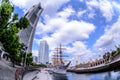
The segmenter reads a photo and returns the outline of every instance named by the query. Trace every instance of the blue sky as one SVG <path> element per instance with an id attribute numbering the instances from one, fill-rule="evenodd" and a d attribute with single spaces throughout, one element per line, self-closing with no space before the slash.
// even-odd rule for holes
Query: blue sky
<path id="1" fill-rule="evenodd" d="M 78 62 L 82 62 L 97 58 L 103 55 L 105 52 L 110 51 L 115 49 L 115 45 L 116 45 L 120 44 L 120 30 L 119 32 L 120 26 L 119 27 L 120 21 L 120 1 L 118 0 L 30 0 L 32 1 L 26 0 L 19 0 L 21 1 L 15 0 L 10 0 L 15 6 L 15 12 L 19 13 L 19 17 L 23 16 L 28 9 L 33 5 L 39 3 L 37 2 L 41 2 L 41 5 L 44 10 L 43 11 L 39 21 L 37 27 L 35 34 L 33 45 L 33 55 L 37 55 L 38 53 L 39 46 L 40 40 L 45 40 L 48 42 L 50 49 L 50 59 L 53 53 L 51 50 L 52 50 L 56 47 L 61 43 L 67 49 L 64 53 L 70 57 L 67 58 L 74 61 L 78 60 Z"/>

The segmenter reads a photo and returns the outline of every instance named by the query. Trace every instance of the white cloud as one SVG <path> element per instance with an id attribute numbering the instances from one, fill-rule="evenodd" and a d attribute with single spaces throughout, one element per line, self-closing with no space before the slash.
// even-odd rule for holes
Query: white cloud
<path id="1" fill-rule="evenodd" d="M 72 15 L 72 13 L 73 15 L 75 11 L 70 7 L 67 8 L 66 7 L 63 11 L 56 13 L 57 14 L 53 17 L 55 18 L 51 18 L 47 20 L 45 24 L 41 23 L 38 24 L 39 27 L 36 28 L 40 28 L 36 30 L 36 35 L 45 35 L 42 38 L 42 39 L 47 41 L 49 45 L 50 49 L 51 50 L 52 50 L 56 47 L 61 43 L 67 47 L 68 49 L 69 47 L 65 45 L 68 45 L 69 43 L 73 43 L 74 41 L 75 43 L 72 45 L 75 46 L 71 49 L 75 51 L 75 54 L 73 55 L 78 55 L 87 53 L 91 50 L 84 49 L 86 48 L 84 44 L 85 43 L 79 42 L 75 42 L 75 41 L 77 40 L 81 40 L 88 39 L 90 34 L 93 32 L 94 32 L 95 28 L 96 27 L 92 24 L 84 21 L 80 21 L 74 20 L 70 21 L 66 18 Z M 34 40 L 39 46 L 40 39 L 38 40 L 39 39 L 34 39 Z M 49 55 L 51 58 L 52 53 Z M 73 52 L 74 53 L 72 50 L 71 53 Z M 84 48 L 81 48 L 82 47 Z M 79 49 L 80 48 L 82 49 Z"/>
<path id="2" fill-rule="evenodd" d="M 116 3 L 118 2 L 113 1 L 112 3 L 113 5 L 120 14 L 120 4 Z"/>
<path id="3" fill-rule="evenodd" d="M 44 39 L 47 40 L 50 46 L 54 46 L 52 45 L 57 46 L 55 45 L 61 43 L 68 44 L 76 40 L 79 40 L 88 39 L 90 34 L 95 30 L 95 26 L 92 24 L 82 21 L 75 21 L 77 20 L 70 21 L 70 22 L 64 19 L 60 18 L 53 18 L 55 19 L 51 19 L 45 26 L 44 24 L 43 34 L 41 35 L 44 35 L 43 40 Z M 51 33 L 51 35 L 47 35 L 47 34 L 46 33 Z M 45 36 L 44 34 L 46 34 Z"/>
<path id="4" fill-rule="evenodd" d="M 47 41 L 50 46 L 50 48 L 54 48 L 55 47 L 59 44 L 62 43 L 66 45 L 76 40 L 79 40 L 88 39 L 90 34 L 95 30 L 95 26 L 93 24 L 83 21 L 79 21 L 75 20 L 69 21 L 67 18 L 75 13 L 75 10 L 71 8 L 73 7 L 69 6 L 68 7 L 63 9 L 63 11 L 56 13 L 53 18 L 48 18 L 50 19 L 45 20 L 45 24 L 41 23 L 39 23 L 35 34 L 39 35 L 43 35 L 44 37 L 41 39 L 47 40 Z M 39 44 L 39 40 L 34 40 L 37 41 L 38 45 Z"/>
<path id="5" fill-rule="evenodd" d="M 32 50 L 32 54 L 33 52 L 32 56 L 38 56 L 38 50 Z"/>
<path id="6" fill-rule="evenodd" d="M 16 0 L 10 0 L 12 3 L 22 9 L 24 10 L 22 11 L 26 11 L 27 10 L 32 6 L 39 3 L 40 1 L 41 3 L 41 5 L 44 10 L 43 9 L 43 13 L 44 15 L 53 16 L 61 6 L 69 1 L 70 0 L 34 0 L 28 1 L 30 0 L 18 0 L 20 1 Z"/>
<path id="7" fill-rule="evenodd" d="M 120 25 L 119 27 L 120 23 L 120 17 L 119 17 L 117 22 L 115 23 L 110 27 L 105 29 L 105 33 L 97 40 L 94 46 L 95 47 L 102 49 L 104 49 L 108 51 L 110 51 L 110 49 L 114 49 L 112 48 L 116 46 L 114 45 L 118 45 L 120 42 L 120 35 L 119 37 L 120 33 L 119 29 L 120 31 Z"/>
<path id="8" fill-rule="evenodd" d="M 78 55 L 74 57 L 74 62 L 77 61 L 79 65 L 79 63 L 87 62 L 93 60 L 97 59 L 96 58 L 96 55 L 92 53 L 87 53 L 83 55 Z"/>
<path id="9" fill-rule="evenodd" d="M 33 5 L 39 3 L 37 2 L 41 2 L 41 4 L 44 10 L 43 11 L 42 16 L 44 19 L 45 24 L 39 22 L 37 27 L 36 32 L 35 34 L 38 35 L 43 36 L 42 39 L 46 40 L 48 43 L 50 47 L 50 49 L 53 49 L 61 43 L 66 46 L 69 50 L 71 50 L 70 53 L 74 53 L 75 56 L 85 54 L 84 58 L 86 58 L 92 53 L 90 49 L 88 49 L 86 45 L 82 42 L 81 41 L 81 40 L 88 39 L 90 34 L 95 31 L 95 26 L 92 24 L 84 21 L 80 21 L 74 20 L 69 21 L 67 18 L 72 15 L 76 13 L 74 9 L 70 6 L 67 7 L 62 10 L 64 11 L 57 12 L 57 11 L 61 6 L 69 1 L 69 0 L 37 0 L 30 0 L 32 1 L 26 0 L 19 0 L 21 1 L 15 0 L 11 0 L 12 3 L 25 11 L 31 7 Z M 84 10 L 77 13 L 78 16 L 81 16 L 88 11 Z M 93 13 L 95 12 L 91 12 L 88 16 L 89 18 L 93 18 L 95 14 Z M 38 44 L 39 45 L 41 39 L 34 39 L 34 42 Z M 38 55 L 38 51 L 37 50 L 33 50 L 33 55 L 37 56 Z M 97 2 L 88 4 L 90 5 L 91 4 L 95 6 L 99 5 L 98 4 Z M 68 43 L 72 43 L 73 47 L 72 48 L 66 45 L 70 44 Z M 52 51 L 49 56 L 50 58 L 52 55 Z M 104 9 L 103 11 L 105 13 L 106 13 Z M 82 1 L 84 0 L 80 0 Z"/>
<path id="10" fill-rule="evenodd" d="M 95 10 L 91 7 L 89 5 L 88 9 L 89 13 L 88 14 L 88 18 L 93 19 L 95 18 L 93 17 L 97 14 L 95 14 Z"/>
<path id="11" fill-rule="evenodd" d="M 56 18 L 51 18 L 50 20 L 46 21 L 46 24 L 40 23 L 39 23 L 37 28 L 40 28 L 38 29 L 37 29 L 36 33 L 39 34 L 44 33 L 42 34 L 46 34 L 56 32 L 62 27 L 64 27 L 60 25 L 64 25 L 67 21 L 66 20 L 68 19 Z M 40 30 L 40 31 L 39 32 L 39 30 Z"/>
<path id="12" fill-rule="evenodd" d="M 40 22 L 38 22 L 35 33 L 37 35 L 42 34 L 44 28 L 44 24 Z"/>
<path id="13" fill-rule="evenodd" d="M 42 4 L 44 10 L 43 14 L 49 14 L 49 16 L 54 16 L 54 15 L 61 6 L 69 1 L 70 0 L 41 0 L 41 4 Z"/>
<path id="14" fill-rule="evenodd" d="M 28 10 L 29 8 L 38 3 L 39 3 L 39 0 L 30 0 L 32 1 L 26 0 L 9 0 L 16 6 L 17 6 L 24 11 Z"/>
<path id="15" fill-rule="evenodd" d="M 89 15 L 88 13 L 88 18 L 93 19 L 94 19 L 95 14 L 94 13 L 90 13 Z"/>
<path id="16" fill-rule="evenodd" d="M 57 31 L 62 27 L 64 27 L 60 25 L 65 25 L 68 21 L 68 19 L 67 18 L 76 12 L 75 11 L 75 10 L 71 8 L 73 7 L 69 6 L 65 8 L 63 9 L 65 10 L 56 13 L 55 15 L 54 13 L 54 17 L 49 17 L 49 15 L 45 15 L 44 19 L 46 20 L 44 22 L 46 23 L 44 24 L 40 22 L 39 23 L 37 28 L 39 29 L 36 29 L 36 34 L 41 34 L 41 33 L 45 34 L 52 33 Z"/>
<path id="17" fill-rule="evenodd" d="M 96 0 L 90 0 L 92 1 L 87 1 L 86 4 L 90 6 L 98 7 L 99 6 L 99 2 Z"/>
<path id="18" fill-rule="evenodd" d="M 97 57 L 95 56 L 96 54 L 92 52 L 92 50 L 87 48 L 87 45 L 81 40 L 88 39 L 90 34 L 95 31 L 95 27 L 92 23 L 84 22 L 86 21 L 68 20 L 67 18 L 72 15 L 75 14 L 79 17 L 84 16 L 82 15 L 90 11 L 90 13 L 86 16 L 89 18 L 94 18 L 95 14 L 94 8 L 101 9 L 99 10 L 103 13 L 102 14 L 106 19 L 106 21 L 111 21 L 114 14 L 113 10 L 113 6 L 118 9 L 120 9 L 120 8 L 119 4 L 113 1 L 112 3 L 108 0 L 91 0 L 86 2 L 86 3 L 88 6 L 88 10 L 83 10 L 76 13 L 74 9 L 70 6 L 67 7 L 62 10 L 63 11 L 57 12 L 57 11 L 62 5 L 70 1 L 71 0 L 30 0 L 10 0 L 12 3 L 20 8 L 24 11 L 28 10 L 31 6 L 38 3 L 39 2 L 41 2 L 41 4 L 44 10 L 43 11 L 42 16 L 44 19 L 44 24 L 39 21 L 36 31 L 36 35 L 42 36 L 42 38 L 40 39 L 33 39 L 35 40 L 33 41 L 39 45 L 41 39 L 43 39 L 47 41 L 49 45 L 51 50 L 52 50 L 56 47 L 61 43 L 66 47 L 68 51 L 67 52 L 74 55 L 75 56 L 77 56 L 80 61 L 85 61 L 89 60 L 89 58 Z M 111 48 L 111 46 L 115 46 L 115 45 L 120 43 L 120 31 L 119 33 L 120 28 L 119 23 L 120 23 L 120 19 L 119 17 L 118 21 L 108 28 L 105 29 L 105 33 L 96 41 L 93 48 L 95 48 L 102 52 L 104 49 L 104 51 L 112 49 Z M 38 56 L 38 52 L 37 50 L 33 50 L 33 55 Z M 68 46 L 65 46 L 69 44 L 69 43 L 72 44 L 72 47 Z M 49 56 L 50 57 L 52 57 L 53 53 L 51 52 Z M 83 2 L 85 0 L 80 0 L 80 2 Z"/>
<path id="19" fill-rule="evenodd" d="M 77 14 L 78 17 L 82 17 L 85 12 L 86 14 L 87 10 L 82 10 L 84 11 L 79 11 Z"/>
<path id="20" fill-rule="evenodd" d="M 80 2 L 83 2 L 83 0 L 80 0 Z"/>
<path id="21" fill-rule="evenodd" d="M 85 14 L 89 20 L 90 19 L 94 19 L 94 17 L 96 14 L 95 13 L 95 9 L 92 8 L 94 7 L 88 6 L 87 9 L 82 10 L 81 7 L 77 13 L 77 17 L 81 17 L 81 19 L 84 15 Z M 86 14 L 87 14 L 88 15 L 86 15 Z"/>
<path id="22" fill-rule="evenodd" d="M 72 6 L 70 6 L 66 8 L 62 11 L 57 14 L 58 16 L 63 18 L 67 18 L 71 15 L 75 13 L 75 12 L 72 8 Z"/>
<path id="23" fill-rule="evenodd" d="M 100 8 L 102 12 L 104 17 L 105 17 L 107 21 L 111 21 L 114 14 L 113 8 L 111 2 L 110 4 L 109 0 L 102 0 L 104 1 L 100 1 Z"/>
<path id="24" fill-rule="evenodd" d="M 76 56 L 81 55 L 85 55 L 89 53 L 91 53 L 91 49 L 90 51 L 87 47 L 88 46 L 83 43 L 84 42 L 78 41 L 74 41 L 76 42 L 72 43 L 72 47 L 67 47 L 68 52 L 67 50 L 67 52 Z"/>
<path id="25" fill-rule="evenodd" d="M 111 21 L 114 14 L 113 7 L 110 1 L 108 0 L 100 0 L 99 2 L 96 0 L 92 0 L 85 3 L 88 5 L 89 8 L 89 6 L 99 8 L 102 13 L 102 14 L 106 19 L 107 22 Z"/>

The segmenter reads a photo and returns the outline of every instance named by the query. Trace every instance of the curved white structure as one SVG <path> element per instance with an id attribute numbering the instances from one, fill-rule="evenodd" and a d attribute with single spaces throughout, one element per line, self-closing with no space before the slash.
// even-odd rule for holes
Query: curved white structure
<path id="1" fill-rule="evenodd" d="M 26 12 L 25 17 L 29 20 L 30 24 L 27 28 L 20 31 L 18 35 L 19 35 L 20 39 L 20 41 L 26 45 L 27 47 L 26 53 L 27 52 L 32 52 L 32 47 L 34 35 L 36 27 L 37 24 L 41 13 L 43 10 L 41 7 L 41 6 L 40 2 L 39 4 L 35 5 L 29 9 L 27 13 Z"/>

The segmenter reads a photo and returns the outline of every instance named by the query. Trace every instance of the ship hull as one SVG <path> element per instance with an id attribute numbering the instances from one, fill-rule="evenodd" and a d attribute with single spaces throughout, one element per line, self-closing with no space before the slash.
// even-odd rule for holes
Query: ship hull
<path id="1" fill-rule="evenodd" d="M 54 69 L 53 72 L 54 73 L 62 75 L 66 75 L 66 70 L 58 69 Z"/>
<path id="2" fill-rule="evenodd" d="M 68 80 L 66 74 L 66 70 L 59 69 L 55 69 L 53 70 L 53 74 L 54 78 L 53 76 L 54 79 L 52 80 Z"/>
<path id="3" fill-rule="evenodd" d="M 80 73 L 92 73 L 103 72 L 116 70 L 120 69 L 120 60 L 117 61 L 105 64 L 102 64 L 98 66 L 92 67 L 81 69 L 68 69 L 67 72 L 71 72 Z"/>

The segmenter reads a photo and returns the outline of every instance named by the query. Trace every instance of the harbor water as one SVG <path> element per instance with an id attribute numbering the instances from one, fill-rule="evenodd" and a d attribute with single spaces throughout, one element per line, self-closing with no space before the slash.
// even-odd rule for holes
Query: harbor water
<path id="1" fill-rule="evenodd" d="M 68 72 L 66 76 L 64 75 L 55 74 L 51 74 L 51 75 L 53 79 L 54 80 L 120 80 L 120 71 L 113 71 L 109 72 L 97 73 L 91 73 L 87 74 L 89 73 L 85 74 L 80 74 L 72 73 Z"/>

